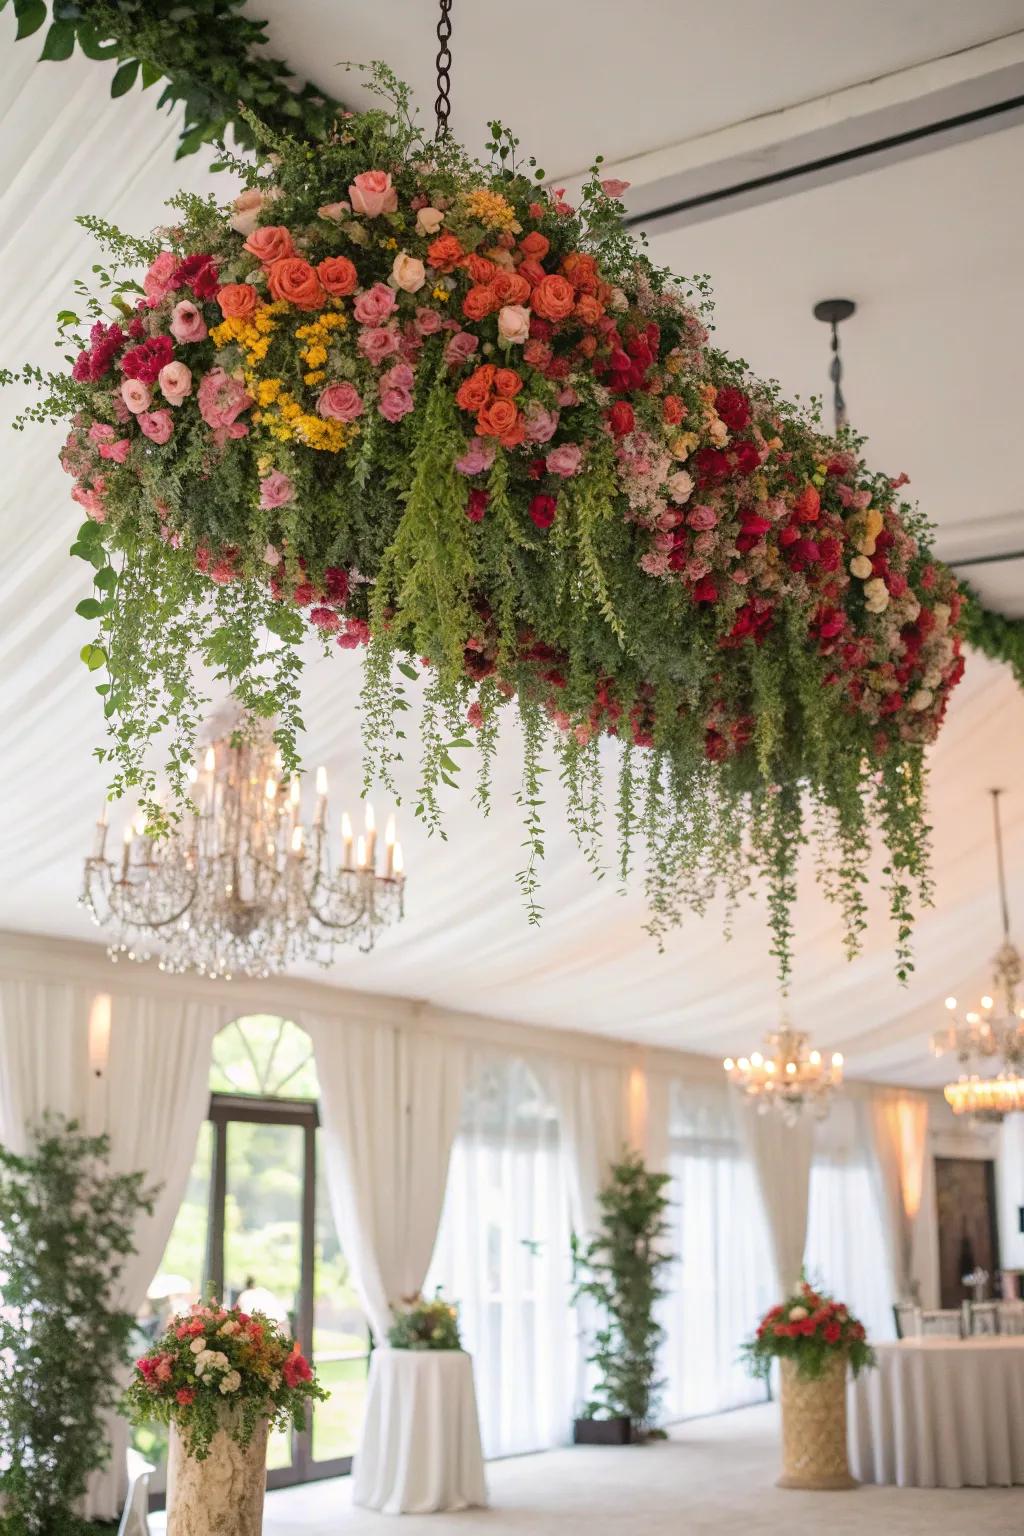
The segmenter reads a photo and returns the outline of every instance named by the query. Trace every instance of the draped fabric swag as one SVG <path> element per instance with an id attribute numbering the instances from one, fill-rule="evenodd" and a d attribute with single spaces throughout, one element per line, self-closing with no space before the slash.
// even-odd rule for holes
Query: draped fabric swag
<path id="1" fill-rule="evenodd" d="M 874 1161 L 886 1231 L 894 1296 L 900 1299 L 916 1298 L 920 1284 L 913 1272 L 915 1226 L 922 1206 L 929 1116 L 928 1100 L 923 1096 L 901 1091 L 883 1091 L 873 1095 L 869 1102 L 868 1123 L 875 1155 Z"/>

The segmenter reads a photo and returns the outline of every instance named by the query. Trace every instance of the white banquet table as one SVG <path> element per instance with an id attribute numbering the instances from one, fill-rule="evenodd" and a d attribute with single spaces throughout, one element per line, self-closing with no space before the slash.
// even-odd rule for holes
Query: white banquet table
<path id="1" fill-rule="evenodd" d="M 912 1338 L 877 1346 L 878 1369 L 865 1371 L 849 1388 L 848 1409 L 851 1471 L 861 1482 L 907 1487 L 948 1488 L 1024 1485 L 1024 1336 L 959 1339 L 936 1337 Z"/>
<path id="2" fill-rule="evenodd" d="M 487 1496 L 471 1359 L 464 1351 L 401 1350 L 383 1347 L 372 1352 L 363 1433 L 354 1468 L 353 1503 L 388 1514 L 420 1514 L 487 1505 Z"/>

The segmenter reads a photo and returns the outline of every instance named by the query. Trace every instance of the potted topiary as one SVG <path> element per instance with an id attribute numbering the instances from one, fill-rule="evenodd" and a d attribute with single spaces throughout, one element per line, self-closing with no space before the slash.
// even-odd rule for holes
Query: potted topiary
<path id="1" fill-rule="evenodd" d="M 598 1385 L 573 1428 L 576 1444 L 626 1444 L 663 1436 L 655 1424 L 662 1383 L 657 1377 L 657 1355 L 664 1331 L 655 1319 L 656 1304 L 665 1293 L 658 1285 L 658 1275 L 673 1259 L 662 1245 L 669 1229 L 664 1216 L 669 1203 L 663 1191 L 670 1176 L 649 1171 L 639 1154 L 628 1152 L 612 1167 L 609 1181 L 599 1195 L 601 1231 L 584 1245 L 573 1239 L 575 1302 L 590 1300 L 604 1319 L 594 1331 L 588 1362 L 600 1372 Z"/>
<path id="2" fill-rule="evenodd" d="M 875 1365 L 875 1355 L 867 1340 L 864 1327 L 846 1306 L 804 1281 L 786 1301 L 772 1308 L 760 1323 L 753 1338 L 746 1341 L 741 1351 L 752 1374 L 767 1381 L 774 1358 L 780 1361 L 783 1444 L 783 1472 L 777 1483 L 779 1487 L 825 1491 L 847 1489 L 858 1486 L 850 1474 L 847 1456 L 846 1391 L 847 1367 L 856 1376 L 863 1369 Z"/>

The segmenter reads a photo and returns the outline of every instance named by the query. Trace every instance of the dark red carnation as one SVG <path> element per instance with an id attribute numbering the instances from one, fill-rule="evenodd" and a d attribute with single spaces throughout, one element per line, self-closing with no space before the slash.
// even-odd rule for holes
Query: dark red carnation
<path id="1" fill-rule="evenodd" d="M 536 526 L 541 529 L 546 529 L 551 526 L 555 518 L 557 505 L 554 497 L 546 494 L 537 494 L 531 500 L 529 506 L 529 516 Z"/>
<path id="2" fill-rule="evenodd" d="M 694 584 L 692 595 L 695 602 L 700 603 L 714 603 L 718 597 L 718 590 L 713 577 L 709 575 L 701 578 Z"/>
<path id="3" fill-rule="evenodd" d="M 629 434 L 634 430 L 635 422 L 635 417 L 633 409 L 629 402 L 624 400 L 618 400 L 611 406 L 607 417 L 610 429 L 614 436 L 621 437 Z"/>
<path id="4" fill-rule="evenodd" d="M 732 387 L 726 387 L 718 390 L 716 395 L 715 408 L 720 419 L 733 431 L 741 431 L 750 423 L 752 413 L 749 398 L 741 391 Z"/>
<path id="5" fill-rule="evenodd" d="M 147 384 L 155 383 L 161 369 L 174 360 L 174 350 L 172 338 L 166 335 L 161 335 L 150 339 L 141 345 L 126 352 L 121 359 L 121 368 L 125 377 L 138 380 Z"/>
<path id="6" fill-rule="evenodd" d="M 172 281 L 176 287 L 190 286 L 196 298 L 204 299 L 213 297 L 217 292 L 219 280 L 217 269 L 210 255 L 204 253 L 188 257 L 180 264 L 174 273 Z"/>
<path id="7" fill-rule="evenodd" d="M 334 567 L 327 567 L 324 574 L 325 594 L 330 603 L 342 604 L 347 600 L 349 589 L 348 572 L 342 568 Z"/>
<path id="8" fill-rule="evenodd" d="M 490 498 L 487 491 L 480 489 L 472 489 L 469 493 L 466 506 L 466 516 L 471 522 L 478 523 L 482 521 Z"/>

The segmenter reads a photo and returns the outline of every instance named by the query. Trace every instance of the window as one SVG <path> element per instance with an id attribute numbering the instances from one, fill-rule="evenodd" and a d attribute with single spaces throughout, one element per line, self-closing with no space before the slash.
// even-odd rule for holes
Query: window
<path id="1" fill-rule="evenodd" d="M 870 1142 L 860 1120 L 858 1102 L 846 1097 L 835 1102 L 828 1118 L 816 1128 L 815 1154 L 810 1177 L 809 1213 L 805 1265 L 810 1278 L 847 1303 L 864 1324 L 871 1340 L 894 1338 L 890 1276 L 885 1235 L 871 1160 Z"/>
<path id="2" fill-rule="evenodd" d="M 268 1313 L 293 1332 L 312 1359 L 331 1398 L 313 1408 L 311 1433 L 275 1432 L 267 1454 L 270 1486 L 335 1474 L 349 1469 L 362 1412 L 370 1338 L 330 1216 L 319 1142 L 316 1069 L 310 1038 L 292 1022 L 263 1015 L 237 1019 L 218 1034 L 212 1051 L 210 1116 L 201 1132 L 186 1194 L 139 1324 L 148 1339 L 158 1334 L 170 1314 L 212 1290 L 225 1300 Z M 163 1460 L 166 1438 L 148 1426 L 136 1432 L 136 1447 L 151 1460 Z"/>
<path id="3" fill-rule="evenodd" d="M 666 1408 L 668 1418 L 682 1418 L 719 1411 L 764 1399 L 764 1385 L 751 1379 L 737 1359 L 740 1345 L 775 1299 L 769 1240 L 752 1170 L 737 1141 L 727 1085 L 690 1085 L 675 1081 L 670 1088 L 670 1244 L 677 1257 L 664 1282 L 669 1294 L 664 1301 Z"/>
<path id="4" fill-rule="evenodd" d="M 524 1062 L 483 1053 L 474 1062 L 460 1129 L 451 1156 L 445 1203 L 427 1289 L 440 1284 L 459 1305 L 464 1346 L 473 1354 L 484 1450 L 491 1457 L 534 1450 L 566 1440 L 571 1424 L 576 1350 L 575 1321 L 571 1306 L 569 1212 L 555 1109 Z"/>

